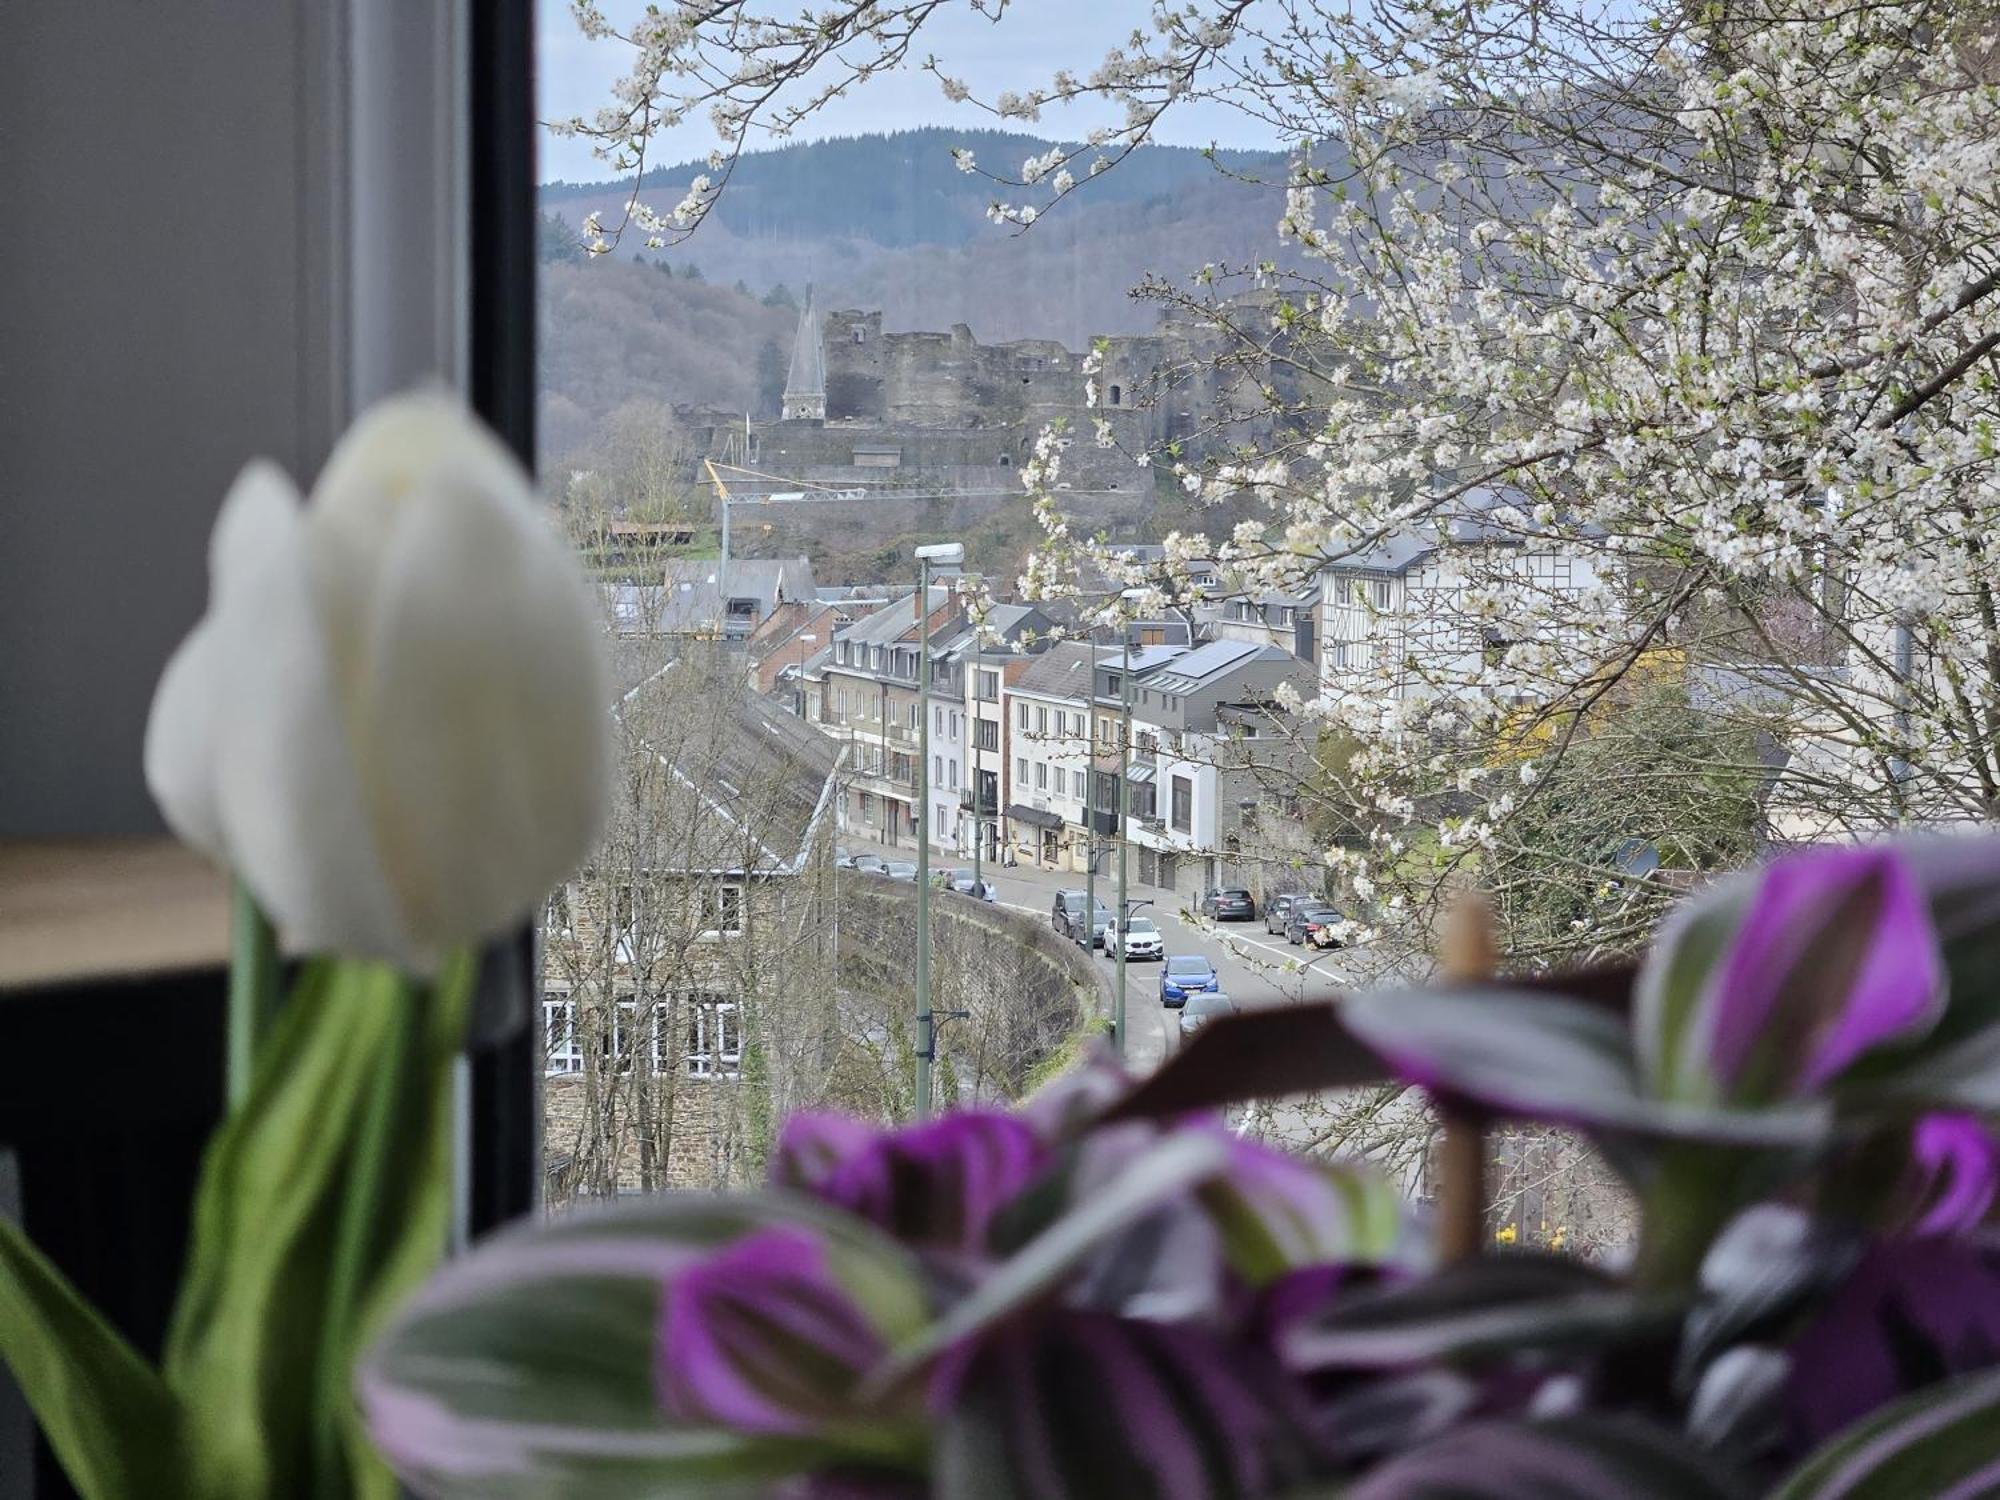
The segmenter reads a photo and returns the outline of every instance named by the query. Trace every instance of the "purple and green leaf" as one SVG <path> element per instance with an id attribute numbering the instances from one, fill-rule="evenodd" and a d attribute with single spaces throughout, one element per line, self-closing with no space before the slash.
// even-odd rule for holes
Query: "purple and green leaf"
<path id="1" fill-rule="evenodd" d="M 1546 1422 L 1487 1422 L 1461 1427 L 1378 1468 L 1343 1495 L 1343 1500 L 1609 1500 L 1726 1500 L 1747 1496 L 1747 1486 L 1677 1436 L 1633 1421 L 1613 1418 L 1573 1418 Z"/>
<path id="2" fill-rule="evenodd" d="M 1845 1430 L 1809 1459 L 1771 1495 L 1770 1500 L 1985 1500 L 2000 1492 L 2000 1372 L 1987 1371 L 1928 1388 L 1879 1409 Z"/>
<path id="3" fill-rule="evenodd" d="M 667 1196 L 619 1210 L 528 1227 L 497 1238 L 445 1269 L 403 1311 L 363 1362 L 357 1384 L 370 1435 L 401 1476 L 426 1495 L 447 1497 L 762 1495 L 786 1478 L 848 1467 L 920 1474 L 927 1440 L 921 1417 L 897 1391 L 837 1401 L 837 1356 L 906 1339 L 928 1316 L 922 1277 L 909 1253 L 863 1223 L 794 1196 Z M 772 1299 L 766 1320 L 750 1319 L 711 1282 L 676 1308 L 673 1289 L 681 1278 L 720 1262 Z M 702 1326 L 693 1343 L 678 1342 L 674 1312 Z M 747 1431 L 720 1425 L 724 1413 L 759 1417 Z M 815 1256 L 792 1255 L 798 1237 L 810 1238 Z M 801 1367 L 772 1368 L 795 1355 Z"/>
<path id="4" fill-rule="evenodd" d="M 1113 1496 L 1145 1500 L 1241 1500 L 1281 1494 L 1330 1465 L 1331 1456 L 1302 1390 L 1269 1353 L 1195 1325 L 1159 1323 L 1054 1309 L 1004 1326 L 949 1366 L 935 1393 L 939 1423 L 933 1491 L 938 1500 L 1087 1500 Z"/>
<path id="5" fill-rule="evenodd" d="M 1692 901 L 1664 926 L 1640 972 L 1635 995 L 1635 1045 L 1645 1090 L 1652 1098 L 1705 1106 L 1760 1106 L 1812 1095 L 1828 1087 L 1873 1051 L 1908 1044 L 1934 1027 L 1943 1009 L 1945 968 L 1924 885 L 1900 848 L 1882 845 L 1811 851 L 1734 879 Z"/>

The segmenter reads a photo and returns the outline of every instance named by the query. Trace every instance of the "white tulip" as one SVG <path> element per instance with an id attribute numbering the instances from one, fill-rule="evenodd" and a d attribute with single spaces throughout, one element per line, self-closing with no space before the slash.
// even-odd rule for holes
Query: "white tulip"
<path id="1" fill-rule="evenodd" d="M 389 400 L 366 413 L 333 452 L 307 507 L 275 465 L 252 462 L 224 500 L 210 545 L 210 609 L 169 662 L 155 696 L 144 749 L 147 782 L 173 830 L 241 876 L 292 950 L 382 958 L 425 972 L 449 949 L 497 933 L 523 918 L 588 852 L 600 828 L 609 784 L 609 687 L 600 629 L 581 567 L 539 514 L 526 472 L 453 398 L 430 393 Z"/>

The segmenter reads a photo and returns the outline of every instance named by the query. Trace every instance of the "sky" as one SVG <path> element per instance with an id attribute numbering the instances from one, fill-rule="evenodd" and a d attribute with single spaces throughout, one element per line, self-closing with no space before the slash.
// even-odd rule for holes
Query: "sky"
<path id="1" fill-rule="evenodd" d="M 919 62 L 925 53 L 935 53 L 944 69 L 984 97 L 1041 84 L 1060 65 L 1084 74 L 1104 53 L 1148 22 L 1152 0 L 1013 0 L 997 27 L 960 2 L 935 13 L 911 51 Z M 611 84 L 627 66 L 630 50 L 617 40 L 587 41 L 578 31 L 565 0 L 539 0 L 539 111 L 542 119 L 591 114 L 609 100 Z M 876 79 L 848 99 L 831 106 L 794 139 L 943 124 L 989 129 L 1002 122 L 968 104 L 954 105 L 942 97 L 934 78 L 914 67 Z M 1156 138 L 1167 144 L 1269 147 L 1285 145 L 1227 108 L 1197 103 L 1169 114 Z M 539 174 L 542 180 L 598 181 L 613 175 L 582 140 L 557 138 L 543 133 Z M 710 125 L 699 120 L 663 137 L 648 156 L 654 165 L 704 157 L 717 141 Z M 1045 111 L 1035 133 L 1074 139 L 1108 118 L 1100 105 Z M 612 0 L 602 10 L 615 24 L 644 9 L 643 4 Z"/>

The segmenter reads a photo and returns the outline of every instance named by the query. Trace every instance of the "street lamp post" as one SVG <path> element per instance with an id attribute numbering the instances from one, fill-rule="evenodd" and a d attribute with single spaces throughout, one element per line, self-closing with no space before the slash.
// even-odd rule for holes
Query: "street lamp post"
<path id="1" fill-rule="evenodd" d="M 929 1119 L 932 1109 L 932 1066 L 935 1056 L 935 1019 L 932 1008 L 930 964 L 930 910 L 931 892 L 929 850 L 930 811 L 929 798 L 930 655 L 928 617 L 930 569 L 933 563 L 952 565 L 963 563 L 963 545 L 952 543 L 918 547 L 915 552 L 921 571 L 916 605 L 919 640 L 918 696 L 919 700 L 919 748 L 916 796 L 918 816 L 916 1002 L 917 1035 L 915 1116 L 919 1120 Z"/>
<path id="2" fill-rule="evenodd" d="M 980 773 L 981 766 L 980 743 L 983 715 L 980 706 L 983 701 L 980 691 L 981 670 L 976 649 L 971 654 L 971 692 L 968 698 L 970 709 L 967 726 L 973 739 L 971 788 L 973 809 L 973 899 L 984 900 L 984 889 L 981 880 L 981 858 L 983 839 L 983 802 Z"/>
<path id="3" fill-rule="evenodd" d="M 1131 749 L 1131 623 L 1121 619 L 1123 650 L 1120 684 L 1121 722 L 1116 775 L 1117 801 L 1117 896 L 1116 921 L 1119 927 L 1119 944 L 1117 953 L 1114 1018 L 1115 1045 L 1121 1058 L 1126 1053 L 1126 987 L 1128 902 L 1128 842 L 1129 794 L 1127 779 Z"/>

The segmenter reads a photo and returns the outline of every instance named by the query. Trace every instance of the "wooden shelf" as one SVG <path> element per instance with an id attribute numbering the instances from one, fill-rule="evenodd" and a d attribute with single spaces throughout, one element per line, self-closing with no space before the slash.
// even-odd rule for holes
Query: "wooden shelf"
<path id="1" fill-rule="evenodd" d="M 0 991 L 31 986 L 155 974 L 224 965 L 228 958 L 229 891 L 223 874 L 197 854 L 169 839 L 0 842 Z"/>

